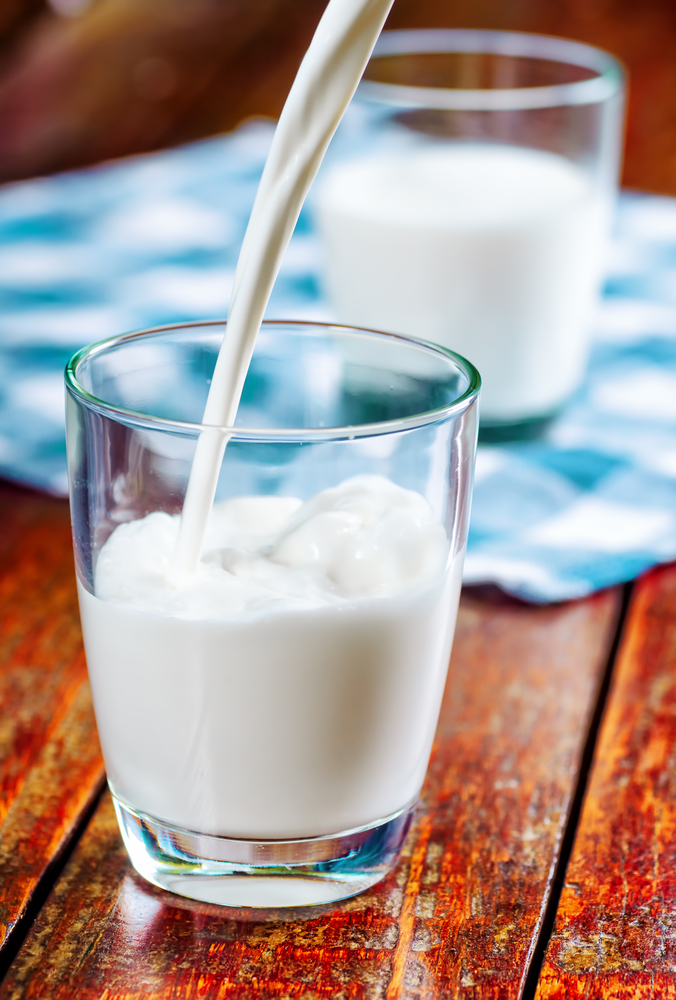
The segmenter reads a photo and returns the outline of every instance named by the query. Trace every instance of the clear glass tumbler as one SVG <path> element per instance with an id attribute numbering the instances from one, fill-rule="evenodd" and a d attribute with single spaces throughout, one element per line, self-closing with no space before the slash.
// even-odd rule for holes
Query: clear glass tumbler
<path id="1" fill-rule="evenodd" d="M 77 575 L 85 646 L 102 748 L 124 842 L 138 872 L 156 885 L 195 899 L 231 905 L 280 906 L 321 903 L 352 895 L 379 881 L 394 865 L 406 835 L 427 766 L 450 655 L 467 533 L 477 430 L 478 372 L 460 356 L 413 340 L 331 325 L 266 322 L 259 336 L 234 430 L 230 430 L 200 570 L 189 581 L 171 582 L 166 569 L 201 427 L 200 420 L 225 323 L 215 322 L 163 328 L 110 339 L 79 351 L 66 368 L 68 460 Z M 376 498 L 358 525 L 363 496 Z M 165 603 L 152 604 L 158 586 Z"/>
<path id="2" fill-rule="evenodd" d="M 617 183 L 623 130 L 624 80 L 621 66 L 611 55 L 588 46 L 556 38 L 489 31 L 433 30 L 384 33 L 317 180 L 312 202 L 324 248 L 326 288 L 338 321 L 422 338 L 460 352 L 477 366 L 482 376 L 482 434 L 496 439 L 531 435 L 560 408 L 577 387 L 583 375 Z"/>

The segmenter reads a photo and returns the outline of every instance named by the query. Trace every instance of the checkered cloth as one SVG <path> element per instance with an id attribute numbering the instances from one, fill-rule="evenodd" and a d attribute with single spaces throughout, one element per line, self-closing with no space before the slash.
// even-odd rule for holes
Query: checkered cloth
<path id="1" fill-rule="evenodd" d="M 177 321 L 226 315 L 239 248 L 273 130 L 271 125 L 256 122 L 230 136 L 93 169 L 5 186 L 0 198 L 0 475 L 60 494 L 66 493 L 62 371 L 69 356 L 82 345 L 128 330 Z M 656 563 L 676 558 L 676 200 L 625 192 L 620 201 L 615 237 L 586 381 L 544 438 L 533 442 L 480 448 L 465 576 L 468 583 L 491 582 L 528 600 L 542 602 L 573 598 L 632 577 Z M 285 259 L 267 314 L 278 317 L 330 319 L 318 279 L 318 249 L 308 213 L 304 211 Z"/>

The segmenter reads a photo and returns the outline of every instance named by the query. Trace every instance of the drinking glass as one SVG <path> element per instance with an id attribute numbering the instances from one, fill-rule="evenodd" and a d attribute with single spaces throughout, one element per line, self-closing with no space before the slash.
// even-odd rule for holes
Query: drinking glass
<path id="1" fill-rule="evenodd" d="M 150 513 L 165 525 L 181 512 L 209 385 L 226 323 L 208 322 L 161 328 L 114 338 L 83 349 L 67 365 L 67 442 L 76 569 L 86 652 L 101 743 L 122 836 L 135 869 L 154 884 L 195 899 L 231 905 L 285 906 L 326 902 L 361 892 L 382 878 L 395 863 L 409 827 L 427 765 L 450 655 L 467 533 L 477 429 L 479 375 L 470 363 L 449 351 L 409 339 L 331 325 L 266 321 L 259 335 L 234 429 L 222 429 L 228 438 L 215 501 L 235 503 L 245 520 L 266 497 L 306 499 L 357 477 L 381 477 L 424 498 L 439 537 L 435 577 L 403 591 L 383 591 L 330 603 L 219 615 L 210 601 L 182 613 L 146 611 L 131 593 L 126 600 L 101 596 L 100 571 L 114 533 L 133 531 Z M 222 558 L 206 544 L 205 560 Z M 416 560 L 415 544 L 402 558 Z"/>
<path id="2" fill-rule="evenodd" d="M 624 77 L 618 61 L 599 49 L 557 38 L 493 31 L 431 30 L 383 33 L 318 179 L 312 201 L 323 248 L 325 286 L 338 321 L 422 338 L 460 352 L 475 364 L 483 377 L 481 437 L 505 438 L 534 435 L 571 395 L 583 377 L 617 183 L 623 129 Z"/>

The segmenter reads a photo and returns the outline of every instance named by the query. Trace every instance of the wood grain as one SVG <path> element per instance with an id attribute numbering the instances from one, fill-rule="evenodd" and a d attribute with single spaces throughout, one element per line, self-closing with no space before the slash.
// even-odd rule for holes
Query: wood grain
<path id="1" fill-rule="evenodd" d="M 101 782 L 103 770 L 91 706 L 78 619 L 67 503 L 2 485 L 0 489 L 0 701 L 0 913 L 0 952 L 7 946 L 41 879 L 62 851 Z"/>
<path id="2" fill-rule="evenodd" d="M 283 912 L 232 910 L 199 904 L 155 890 L 133 874 L 123 850 L 108 797 L 103 800 L 0 988 L 0 998 L 103 998 L 119 1000 L 209 998 L 399 998 L 518 997 L 539 926 L 571 796 L 587 724 L 614 631 L 621 596 L 615 591 L 561 607 L 538 608 L 464 595 L 437 740 L 420 810 L 400 865 L 387 879 L 369 892 L 337 906 Z"/>
<path id="3" fill-rule="evenodd" d="M 567 998 L 612 998 L 616 1000 L 676 996 L 676 566 L 653 571 L 636 585 L 599 739 L 590 781 L 561 900 L 537 995 L 540 1000 Z"/>

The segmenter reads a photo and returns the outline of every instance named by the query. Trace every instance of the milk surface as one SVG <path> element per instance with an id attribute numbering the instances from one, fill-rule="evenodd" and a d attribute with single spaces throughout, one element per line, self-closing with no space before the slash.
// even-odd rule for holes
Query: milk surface
<path id="1" fill-rule="evenodd" d="M 423 497 L 378 476 L 358 476 L 306 501 L 275 497 L 240 498 L 215 504 L 198 572 L 178 587 L 167 573 L 179 519 L 160 512 L 118 527 L 102 548 L 95 571 L 95 596 L 79 584 L 82 622 L 100 735 L 111 785 L 125 804 L 170 824 L 202 833 L 254 839 L 283 839 L 336 833 L 381 820 L 414 801 L 423 781 L 437 719 L 450 652 L 461 579 L 462 553 L 448 566 L 448 537 Z"/>
<path id="2" fill-rule="evenodd" d="M 473 362 L 482 374 L 482 418 L 490 420 L 517 420 L 553 411 L 576 388 L 585 365 L 590 323 L 596 297 L 609 216 L 609 200 L 593 188 L 585 172 L 566 159 L 550 153 L 500 144 L 422 142 L 334 164 L 323 179 L 316 196 L 317 222 L 325 244 L 327 284 L 339 321 L 423 338 L 459 352 Z"/>

